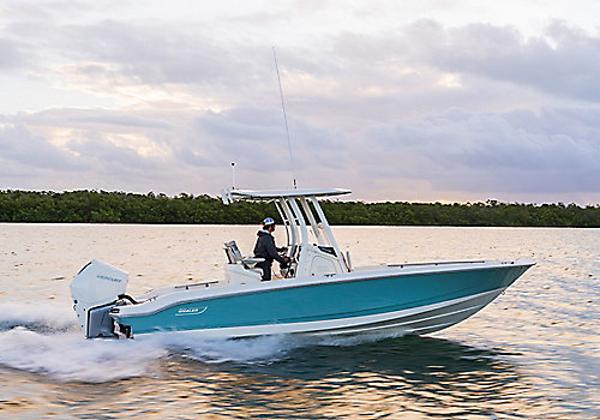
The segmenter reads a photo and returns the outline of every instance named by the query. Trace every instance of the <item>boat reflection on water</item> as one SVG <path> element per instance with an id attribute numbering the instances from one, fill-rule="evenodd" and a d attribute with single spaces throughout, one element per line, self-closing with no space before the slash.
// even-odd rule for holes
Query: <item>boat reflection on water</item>
<path id="1" fill-rule="evenodd" d="M 187 402 L 197 401 L 196 409 L 201 409 L 203 413 L 251 416 L 297 416 L 315 418 L 327 416 L 376 414 L 382 416 L 403 413 L 426 413 L 430 415 L 532 415 L 546 413 L 545 407 L 539 405 L 540 398 L 519 373 L 517 367 L 502 358 L 502 354 L 496 351 L 478 349 L 440 338 L 412 336 L 354 345 L 315 345 L 295 348 L 282 359 L 274 362 L 254 364 L 229 363 L 214 365 L 202 363 L 190 363 L 185 359 L 173 360 L 167 369 L 184 394 Z"/>
<path id="2" fill-rule="evenodd" d="M 561 418 L 565 402 L 559 398 L 550 398 L 539 383 L 521 372 L 519 366 L 510 362 L 511 356 L 498 349 L 490 350 L 476 348 L 440 338 L 411 336 L 359 343 L 347 342 L 311 343 L 284 336 L 273 342 L 263 338 L 221 341 L 214 344 L 221 349 L 212 354 L 217 358 L 228 352 L 254 352 L 277 343 L 281 351 L 253 361 L 228 362 L 212 360 L 209 347 L 195 348 L 184 343 L 173 343 L 164 357 L 158 360 L 153 373 L 121 380 L 98 383 L 70 381 L 68 386 L 45 375 L 36 378 L 46 388 L 47 403 L 30 409 L 40 413 L 68 411 L 70 417 L 95 417 L 100 412 L 108 418 L 124 413 L 134 416 L 164 418 L 232 417 L 301 418 L 402 416 L 406 418 L 440 417 L 510 418 L 523 416 L 537 418 Z"/>

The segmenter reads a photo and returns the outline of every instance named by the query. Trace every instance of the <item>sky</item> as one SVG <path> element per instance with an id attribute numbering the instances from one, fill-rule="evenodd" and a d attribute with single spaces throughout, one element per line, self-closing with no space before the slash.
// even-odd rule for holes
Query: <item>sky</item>
<path id="1" fill-rule="evenodd" d="M 0 0 L 0 189 L 54 190 L 95 189 L 140 192 L 215 194 L 232 183 L 231 162 L 236 162 L 236 187 L 258 189 L 290 187 L 294 171 L 300 187 L 343 187 L 353 189 L 353 199 L 460 202 L 494 199 L 503 201 L 600 203 L 600 20 L 600 1 L 482 1 L 468 0 L 368 1 L 298 0 L 276 1 L 122 1 Z M 276 46 L 288 117 L 294 164 L 290 163 L 272 50 Z"/>

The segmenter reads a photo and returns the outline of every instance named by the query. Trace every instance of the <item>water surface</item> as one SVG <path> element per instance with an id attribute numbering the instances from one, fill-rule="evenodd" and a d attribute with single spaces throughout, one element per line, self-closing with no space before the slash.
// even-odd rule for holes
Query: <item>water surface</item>
<path id="1" fill-rule="evenodd" d="M 140 337 L 126 341 L 84 340 L 72 313 L 68 285 L 75 272 L 91 258 L 103 259 L 130 272 L 130 292 L 134 295 L 159 286 L 221 278 L 225 257 L 221 243 L 235 238 L 246 253 L 253 246 L 255 227 L 239 226 L 53 225 L 0 225 L 0 376 L 0 417 L 112 418 L 134 416 L 163 418 L 224 417 L 309 417 L 474 418 L 600 418 L 600 230 L 503 228 L 336 227 L 335 232 L 343 249 L 350 248 L 354 265 L 460 259 L 533 257 L 538 263 L 502 296 L 474 317 L 450 329 L 425 337 L 401 337 L 374 335 L 355 338 L 312 339 L 284 336 L 241 340 L 201 340 L 193 335 Z"/>

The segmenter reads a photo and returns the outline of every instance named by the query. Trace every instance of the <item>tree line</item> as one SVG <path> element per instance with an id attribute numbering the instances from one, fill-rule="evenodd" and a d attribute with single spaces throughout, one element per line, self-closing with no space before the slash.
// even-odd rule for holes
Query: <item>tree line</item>
<path id="1" fill-rule="evenodd" d="M 207 195 L 191 195 L 183 193 L 173 197 L 162 194 L 141 194 L 99 191 L 47 192 L 8 190 L 0 190 L 0 222 L 95 223 L 201 224 L 257 224 L 268 215 L 279 218 L 273 203 L 257 202 L 239 202 L 226 206 L 217 198 Z M 600 206 L 579 206 L 575 204 L 534 204 L 504 203 L 492 200 L 482 203 L 451 204 L 433 203 L 385 202 L 369 203 L 354 201 L 326 201 L 322 204 L 330 222 L 339 225 L 423 225 L 446 226 L 524 226 L 547 227 L 600 227 Z"/>

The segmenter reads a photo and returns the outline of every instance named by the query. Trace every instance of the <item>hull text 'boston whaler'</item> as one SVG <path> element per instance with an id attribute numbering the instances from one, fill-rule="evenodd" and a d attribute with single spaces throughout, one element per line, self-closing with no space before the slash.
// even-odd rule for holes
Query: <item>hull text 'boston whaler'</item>
<path id="1" fill-rule="evenodd" d="M 292 261 L 287 268 L 280 270 L 283 278 L 261 283 L 261 270 L 254 267 L 263 259 L 243 257 L 234 241 L 224 244 L 228 260 L 225 266 L 225 277 L 223 281 L 212 280 L 151 291 L 134 299 L 126 294 L 127 273 L 95 259 L 82 268 L 72 281 L 71 288 L 75 311 L 86 337 L 129 337 L 145 333 L 193 331 L 205 337 L 222 337 L 229 338 L 292 333 L 313 335 L 332 334 L 350 334 L 383 330 L 409 334 L 426 334 L 449 327 L 475 314 L 502 293 L 534 263 L 529 260 L 503 261 L 464 261 L 409 264 L 391 264 L 372 267 L 352 267 L 348 254 L 342 254 L 318 200 L 322 198 L 342 195 L 351 192 L 343 189 L 313 190 L 254 191 L 230 189 L 223 191 L 222 200 L 227 204 L 235 200 L 263 200 L 273 201 L 285 226 L 288 244 L 284 254 Z"/>

